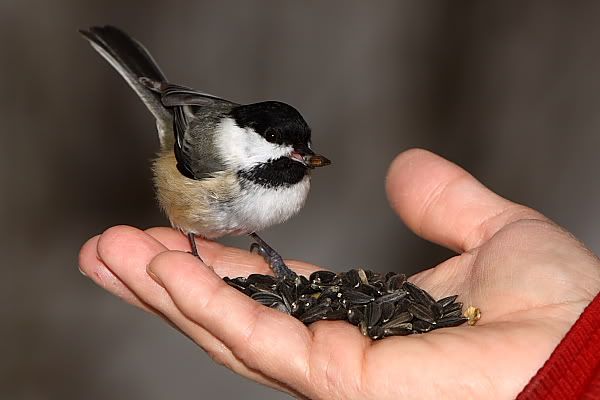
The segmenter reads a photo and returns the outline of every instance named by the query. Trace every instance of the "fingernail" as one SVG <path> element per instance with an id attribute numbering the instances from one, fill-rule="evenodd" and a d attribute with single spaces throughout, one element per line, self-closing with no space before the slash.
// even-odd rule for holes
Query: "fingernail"
<path id="1" fill-rule="evenodd" d="M 159 285 L 164 288 L 164 284 L 163 283 L 157 275 L 151 270 L 150 266 L 147 266 L 146 270 L 148 275 Z"/>
<path id="2" fill-rule="evenodd" d="M 78 266 L 78 269 L 81 274 L 85 277 L 88 277 L 86 273 L 84 272 L 80 266 Z"/>

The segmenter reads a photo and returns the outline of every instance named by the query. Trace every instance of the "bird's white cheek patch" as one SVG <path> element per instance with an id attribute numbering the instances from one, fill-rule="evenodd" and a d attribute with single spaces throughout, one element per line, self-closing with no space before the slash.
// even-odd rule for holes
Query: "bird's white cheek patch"
<path id="1" fill-rule="evenodd" d="M 247 128 L 244 129 L 237 126 L 232 118 L 225 118 L 218 127 L 218 131 L 216 145 L 225 161 L 229 166 L 237 170 L 248 169 L 259 164 L 285 156 L 289 156 L 294 149 L 290 146 L 286 146 L 270 143 L 261 136 L 252 130 Z"/>

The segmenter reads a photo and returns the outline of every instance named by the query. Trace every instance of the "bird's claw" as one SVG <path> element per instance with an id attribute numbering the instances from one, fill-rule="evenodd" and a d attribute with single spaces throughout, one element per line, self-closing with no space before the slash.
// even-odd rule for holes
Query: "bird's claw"
<path id="1" fill-rule="evenodd" d="M 269 246 L 259 237 L 254 235 L 252 236 L 256 241 L 250 247 L 250 252 L 255 252 L 263 257 L 272 270 L 276 278 L 281 279 L 285 279 L 289 278 L 293 279 L 297 279 L 297 274 L 287 267 L 282 257 L 273 249 Z"/>

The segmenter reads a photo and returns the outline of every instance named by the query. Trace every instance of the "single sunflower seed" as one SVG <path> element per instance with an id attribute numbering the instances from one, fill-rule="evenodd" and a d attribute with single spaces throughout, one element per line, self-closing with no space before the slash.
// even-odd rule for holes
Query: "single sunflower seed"
<path id="1" fill-rule="evenodd" d="M 430 308 L 422 304 L 417 303 L 413 303 L 408 306 L 408 311 L 420 320 L 422 320 L 431 323 L 435 321 L 433 314 Z"/>
<path id="2" fill-rule="evenodd" d="M 432 329 L 433 325 L 429 322 L 418 319 L 412 322 L 413 328 L 414 331 L 418 333 L 422 333 L 430 331 Z"/>
<path id="3" fill-rule="evenodd" d="M 366 319 L 368 329 L 376 326 L 380 319 L 382 314 L 382 308 L 380 303 L 372 302 L 367 304 L 365 317 Z"/>
<path id="4" fill-rule="evenodd" d="M 430 306 L 432 304 L 436 302 L 427 292 L 410 282 L 404 282 L 403 287 L 414 300 L 418 303 L 426 306 Z"/>
<path id="5" fill-rule="evenodd" d="M 453 327 L 461 325 L 468 321 L 468 318 L 462 317 L 463 316 L 458 316 L 456 317 L 445 317 L 440 319 L 436 321 L 434 325 L 435 329 L 450 327 Z"/>
<path id="6" fill-rule="evenodd" d="M 348 290 L 342 292 L 343 299 L 346 303 L 351 305 L 360 304 L 366 304 L 370 302 L 374 301 L 374 297 L 358 291 L 354 290 Z"/>
<path id="7" fill-rule="evenodd" d="M 459 295 L 455 295 L 451 296 L 445 297 L 437 301 L 437 305 L 438 304 L 443 308 L 444 308 L 454 303 L 458 296 Z"/>
<path id="8" fill-rule="evenodd" d="M 384 337 L 395 336 L 405 336 L 414 333 L 413 328 L 411 323 L 405 323 L 396 327 L 384 328 Z"/>
<path id="9" fill-rule="evenodd" d="M 388 322 L 383 325 L 384 328 L 391 328 L 399 326 L 412 320 L 413 316 L 410 312 L 406 311 L 401 313 L 397 315 L 392 319 Z"/>
<path id="10" fill-rule="evenodd" d="M 312 307 L 306 311 L 298 319 L 305 324 L 309 324 L 325 318 L 327 314 L 332 311 L 330 307 L 325 305 L 317 305 Z"/>

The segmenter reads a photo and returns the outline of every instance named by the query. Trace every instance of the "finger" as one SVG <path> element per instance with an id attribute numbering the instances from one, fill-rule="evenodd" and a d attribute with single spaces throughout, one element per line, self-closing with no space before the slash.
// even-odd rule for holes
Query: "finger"
<path id="1" fill-rule="evenodd" d="M 110 293 L 120 298 L 126 302 L 147 312 L 154 314 L 166 320 L 164 315 L 158 310 L 143 300 L 105 264 L 98 254 L 98 244 L 102 235 L 98 235 L 88 240 L 82 247 L 79 257 L 80 271 L 87 277 L 88 277 L 98 285 L 106 290 Z M 130 229 L 129 227 L 115 227 L 104 233 L 110 234 L 115 230 Z M 165 298 L 170 301 L 165 293 Z"/>
<path id="2" fill-rule="evenodd" d="M 153 227 L 145 230 L 145 233 L 153 237 L 160 242 L 166 247 L 171 250 L 176 250 L 186 252 L 191 252 L 191 248 L 188 237 L 184 234 L 176 229 L 165 227 Z M 224 246 L 216 242 L 207 240 L 197 236 L 195 239 L 198 250 L 201 255 L 203 260 L 209 261 L 211 255 L 219 251 L 219 248 Z"/>
<path id="3" fill-rule="evenodd" d="M 247 366 L 281 382 L 288 382 L 293 387 L 300 387 L 306 373 L 307 363 L 307 352 L 310 348 L 311 334 L 302 323 L 287 315 L 261 305 L 236 290 L 229 287 L 219 278 L 205 269 L 196 268 L 192 257 L 188 254 L 176 252 L 162 253 L 149 264 L 148 270 L 165 288 L 179 309 L 190 319 L 198 323 L 220 340 Z"/>
<path id="4" fill-rule="evenodd" d="M 110 270 L 114 274 L 137 295 L 144 295 L 141 299 L 154 298 L 153 306 L 161 310 L 170 300 L 162 288 L 155 283 L 145 272 L 145 268 L 156 255 L 169 250 L 159 242 L 139 229 L 127 226 L 117 226 L 108 229 L 100 236 L 97 246 L 98 257 L 103 261 Z M 196 264 L 201 265 L 198 259 Z"/>
<path id="5" fill-rule="evenodd" d="M 128 303 L 149 312 L 155 312 L 140 300 L 105 264 L 99 257 L 97 251 L 97 245 L 101 235 L 97 235 L 86 242 L 82 247 L 79 254 L 79 268 L 81 272 L 99 286 Z"/>
<path id="6" fill-rule="evenodd" d="M 272 271 L 262 257 L 247 250 L 224 246 L 218 243 L 197 237 L 196 241 L 201 258 L 208 265 L 214 268 L 215 272 L 221 276 L 246 276 L 253 273 L 268 274 L 272 274 Z M 145 230 L 145 232 L 160 242 L 169 249 L 187 252 L 191 249 L 187 237 L 176 230 L 164 227 L 156 227 Z M 291 260 L 286 260 L 287 265 L 300 274 L 308 276 L 313 272 L 318 269 L 316 266 L 303 262 Z"/>
<path id="7" fill-rule="evenodd" d="M 156 255 L 167 251 L 166 247 L 151 236 L 135 228 L 124 226 L 112 227 L 102 234 L 97 241 L 98 255 L 101 260 L 106 263 L 112 274 L 120 280 L 135 300 L 131 301 L 130 297 L 125 298 L 129 302 L 156 314 L 179 329 L 206 351 L 217 362 L 224 365 L 238 373 L 261 383 L 282 390 L 286 388 L 264 378 L 254 371 L 247 370 L 243 365 L 222 342 L 182 314 L 172 301 L 165 289 L 152 280 L 146 272 L 146 266 Z M 191 257 L 196 268 L 208 270 L 197 258 Z"/>
<path id="8" fill-rule="evenodd" d="M 488 189 L 462 168 L 430 152 L 420 149 L 413 149 L 400 154 L 392 163 L 388 173 L 386 185 L 388 197 L 392 206 L 407 225 L 419 236 L 459 252 L 467 251 L 481 245 L 503 227 L 512 222 L 523 219 L 534 219 L 547 220 L 543 215 L 536 211 L 503 198 Z"/>
<path id="9" fill-rule="evenodd" d="M 164 320 L 176 329 L 185 334 L 164 315 L 157 309 L 143 300 L 132 290 L 116 275 L 111 270 L 98 255 L 98 243 L 101 236 L 97 235 L 86 242 L 80 251 L 79 257 L 80 271 L 87 277 L 99 286 L 128 303 L 149 313 L 156 315 Z M 164 297 L 169 301 L 168 297 L 165 293 Z"/>

